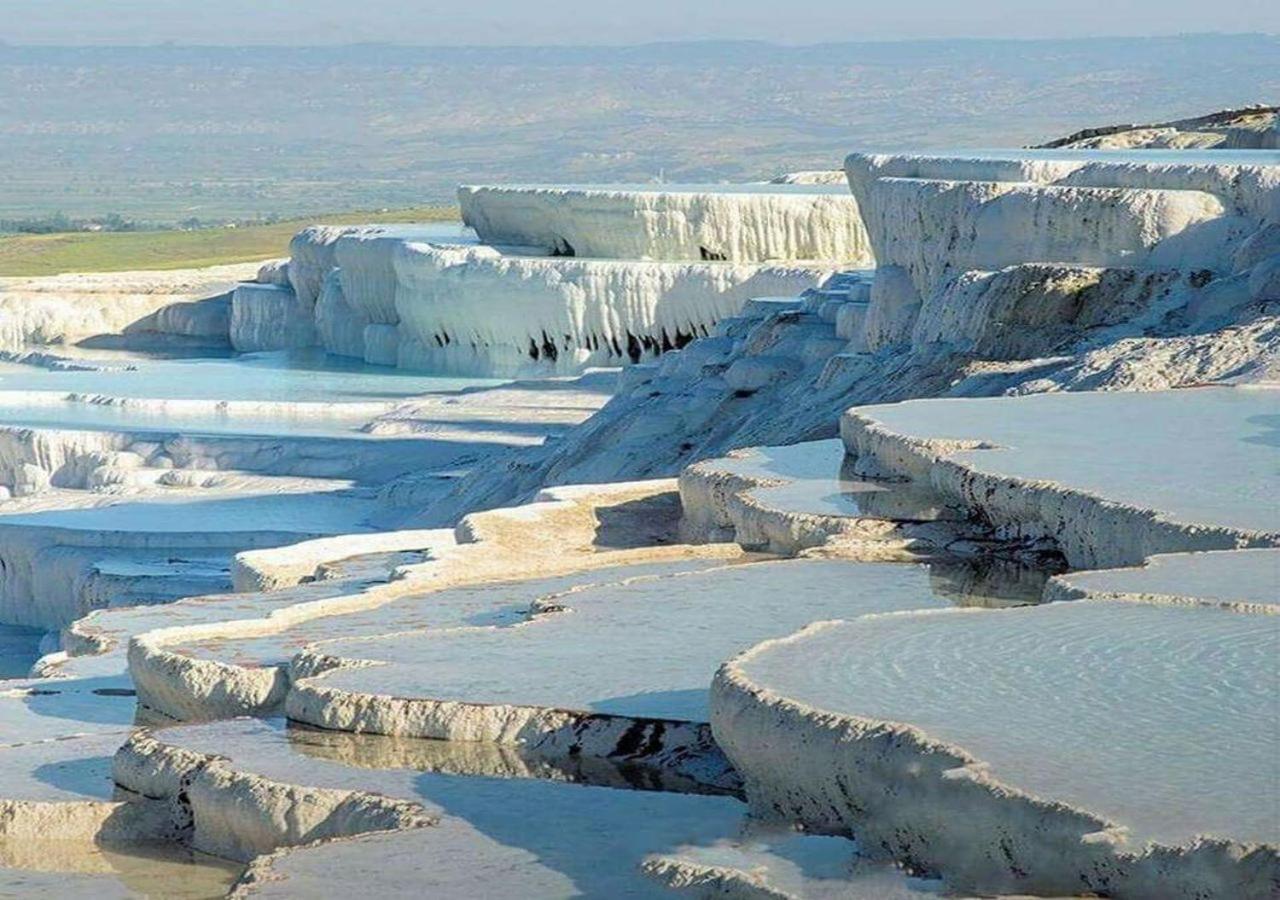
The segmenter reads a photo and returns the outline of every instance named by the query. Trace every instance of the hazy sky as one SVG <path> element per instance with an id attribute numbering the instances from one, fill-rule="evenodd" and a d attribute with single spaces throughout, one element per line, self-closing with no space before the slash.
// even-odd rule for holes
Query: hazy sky
<path id="1" fill-rule="evenodd" d="M 787 43 L 938 37 L 1063 37 L 1109 35 L 1164 35 L 1185 32 L 1280 32 L 1280 0 L 909 0 L 905 2 L 852 0 L 547 0 L 267 0 L 0 0 L 0 40 L 12 43 L 124 43 L 313 44 L 376 41 L 429 45 L 460 44 L 628 43 L 702 39 L 761 39 Z"/>

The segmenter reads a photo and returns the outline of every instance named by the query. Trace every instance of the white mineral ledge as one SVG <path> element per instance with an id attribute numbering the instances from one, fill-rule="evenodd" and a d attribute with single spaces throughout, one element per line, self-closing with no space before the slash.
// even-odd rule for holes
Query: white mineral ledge
<path id="1" fill-rule="evenodd" d="M 980 508 L 1000 525 L 1040 527 L 1055 535 L 1073 566 L 1135 565 L 1154 553 L 1280 543 L 1280 484 L 1274 476 L 1276 439 L 1265 423 L 1280 405 L 1280 389 L 1273 387 L 1205 387 L 1153 392 L 1062 393 L 1002 398 L 925 400 L 850 409 L 842 421 L 843 438 L 862 466 L 869 463 L 883 471 L 926 478 L 941 494 Z"/>
<path id="2" fill-rule="evenodd" d="M 657 896 L 662 889 L 647 880 L 638 866 L 646 855 L 693 842 L 708 842 L 736 833 L 745 807 L 728 797 L 594 787 L 540 779 L 449 775 L 418 768 L 410 755 L 355 766 L 311 755 L 293 743 L 279 722 L 234 720 L 220 723 L 167 729 L 137 738 L 117 758 L 116 774 L 123 784 L 164 796 L 177 792 L 183 772 L 193 772 L 189 789 L 195 847 L 242 859 L 315 840 L 355 836 L 380 827 L 409 828 L 397 835 L 326 845 L 326 850 L 268 862 L 280 874 L 297 878 L 293 897 L 350 866 L 369 875 L 365 889 L 377 894 L 413 886 L 456 897 L 478 892 L 499 896 Z"/>
<path id="3" fill-rule="evenodd" d="M 719 662 L 765 637 L 783 634 L 810 622 L 844 615 L 944 606 L 947 602 L 934 594 L 926 567 L 817 560 L 795 560 L 727 566 L 689 573 L 641 577 L 615 584 L 589 585 L 540 600 L 533 617 L 515 623 L 412 632 L 375 639 L 329 642 L 312 650 L 330 661 L 361 662 L 307 681 L 289 696 L 289 716 L 325 727 L 350 728 L 358 721 L 365 730 L 461 737 L 481 727 L 475 722 L 503 710 L 600 714 L 628 721 L 662 720 L 698 723 L 708 721 L 706 685 Z M 487 739 L 502 739 L 502 728 Z"/>

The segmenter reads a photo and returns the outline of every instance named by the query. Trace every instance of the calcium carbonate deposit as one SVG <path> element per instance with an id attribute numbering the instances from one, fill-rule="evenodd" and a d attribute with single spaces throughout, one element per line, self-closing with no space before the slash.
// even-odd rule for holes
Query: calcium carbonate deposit
<path id="1" fill-rule="evenodd" d="M 235 897 L 415 896 L 837 898 L 1082 896 L 1190 900 L 1260 900 L 1280 895 L 1280 479 L 1280 172 L 1272 108 L 1145 126 L 1093 129 L 1039 150 L 850 154 L 843 168 L 742 185 L 494 185 L 461 187 L 462 223 L 306 227 L 283 260 L 195 271 L 0 280 L 0 896 Z"/>

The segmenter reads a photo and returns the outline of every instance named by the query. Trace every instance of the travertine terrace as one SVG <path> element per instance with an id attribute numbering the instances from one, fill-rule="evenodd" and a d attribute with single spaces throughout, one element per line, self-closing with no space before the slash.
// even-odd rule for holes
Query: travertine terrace
<path id="1" fill-rule="evenodd" d="M 852 153 L 839 179 L 817 171 L 750 185 L 474 186 L 460 189 L 463 223 L 306 227 L 285 260 L 198 272 L 63 276 L 0 285 L 0 896 L 407 896 L 866 898 L 939 896 L 1268 899 L 1280 891 L 1277 424 L 1280 414 L 1280 158 L 1265 149 L 1273 110 L 1074 136 L 1070 147 L 951 155 Z"/>

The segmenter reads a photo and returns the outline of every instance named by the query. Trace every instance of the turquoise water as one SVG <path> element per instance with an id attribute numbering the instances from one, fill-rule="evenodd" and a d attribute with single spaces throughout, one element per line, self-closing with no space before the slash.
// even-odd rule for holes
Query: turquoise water
<path id="1" fill-rule="evenodd" d="M 39 645 L 44 633 L 40 630 L 0 624 L 0 679 L 25 677 L 40 655 Z"/>
<path id="2" fill-rule="evenodd" d="M 1157 511 L 1179 522 L 1280 532 L 1280 389 L 1205 387 L 1157 392 L 1082 392 L 999 398 L 923 400 L 861 408 L 891 430 L 921 438 L 985 440 L 999 448 L 961 452 L 951 457 L 982 472 L 1031 480 L 1048 480 L 1114 501 Z"/>
<path id="3" fill-rule="evenodd" d="M 1203 833 L 1246 841 L 1275 841 L 1280 834 L 1274 799 L 1280 776 L 1280 748 L 1277 655 L 1280 650 L 1280 617 L 1203 607 L 1120 602 L 1076 601 L 1012 610 L 949 611 L 868 618 L 830 625 L 764 649 L 743 664 L 749 678 L 789 699 L 832 712 L 914 724 L 932 737 L 961 747 L 989 765 L 992 776 L 1045 799 L 1064 801 L 1130 827 L 1134 847 L 1149 839 L 1177 845 Z"/>
<path id="4" fill-rule="evenodd" d="M 152 357 L 110 358 L 109 365 L 132 367 L 128 370 L 88 371 L 58 371 L 17 363 L 0 363 L 0 390 L 75 392 L 130 398 L 313 402 L 349 402 L 392 401 L 426 393 L 451 392 L 474 386 L 502 383 L 497 379 L 442 377 L 411 373 L 311 351 L 242 354 L 237 356 L 166 359 Z"/>
<path id="5" fill-rule="evenodd" d="M 189 358 L 167 358 L 156 355 L 73 353 L 77 364 L 102 364 L 102 370 L 64 371 L 14 362 L 0 362 L 0 424 L 30 427 L 100 430 L 142 430 L 271 435 L 360 436 L 357 429 L 384 409 L 414 396 L 449 393 L 504 383 L 499 379 L 444 377 L 408 373 L 310 350 Z M 294 414 L 286 406 L 253 410 L 253 404 L 313 403 L 312 409 Z M 169 405 L 89 402 L 97 397 L 142 401 L 167 401 Z M 224 401 L 246 405 L 228 410 L 215 405 Z M 186 409 L 173 401 L 194 401 Z M 61 395 L 84 395 L 74 402 Z"/>

